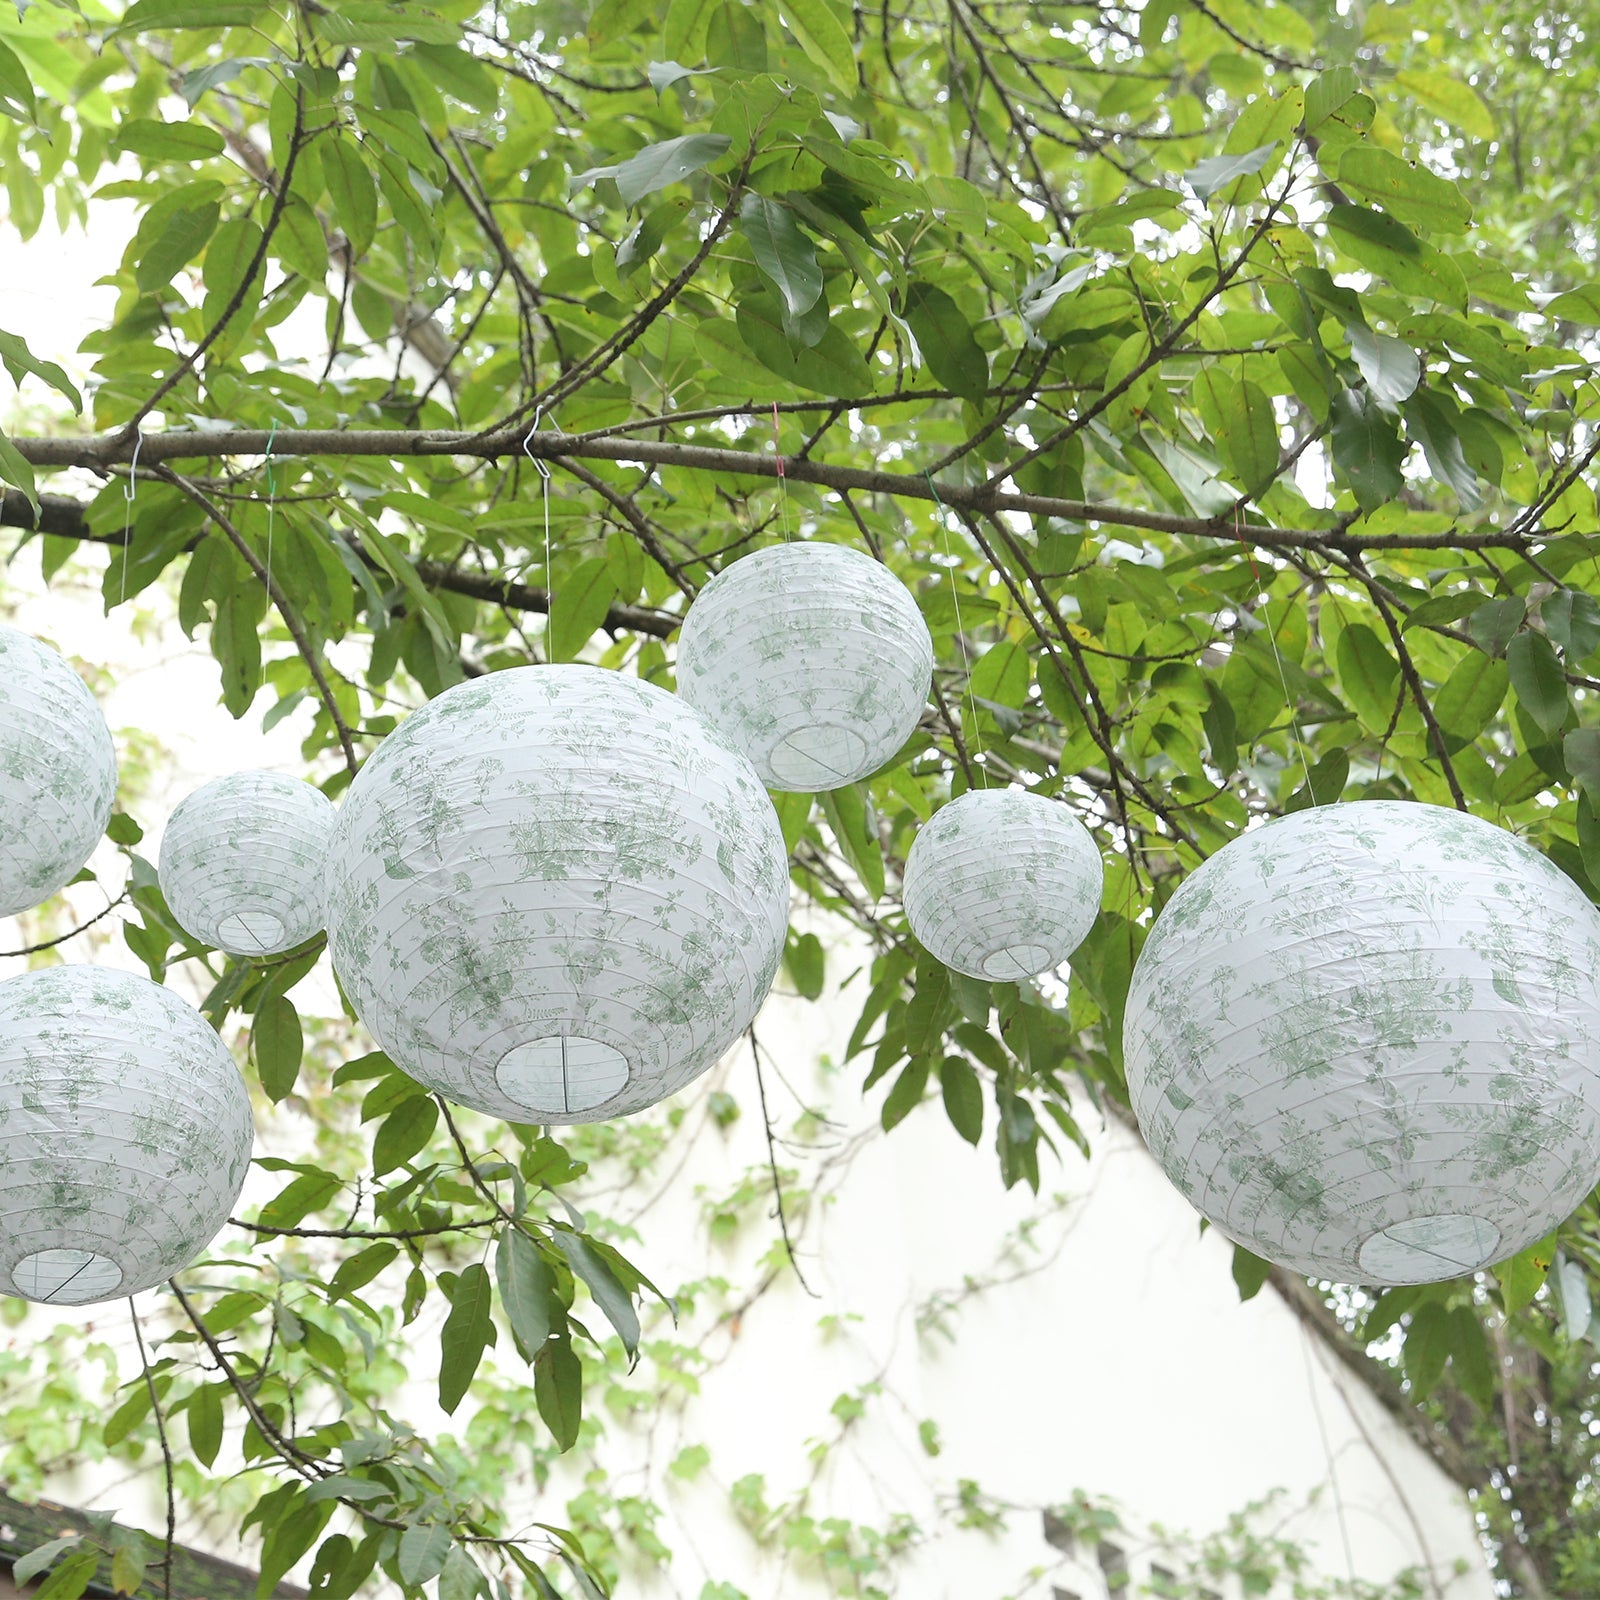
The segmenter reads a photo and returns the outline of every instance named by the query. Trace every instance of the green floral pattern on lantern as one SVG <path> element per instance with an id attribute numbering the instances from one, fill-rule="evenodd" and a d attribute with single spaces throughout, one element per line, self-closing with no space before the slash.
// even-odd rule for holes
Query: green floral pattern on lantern
<path id="1" fill-rule="evenodd" d="M 933 657 L 930 633 L 909 591 L 885 566 L 848 546 L 804 542 L 764 548 L 729 565 L 710 582 L 691 606 L 680 633 L 677 661 L 679 693 L 753 764 L 768 789 L 795 792 L 829 791 L 870 775 L 897 755 L 917 726 L 930 689 Z"/>
<path id="2" fill-rule="evenodd" d="M 1068 958 L 1088 934 L 1100 910 L 1104 865 L 1092 837 L 1065 804 L 1021 789 L 973 790 L 940 809 L 919 831 L 907 857 L 902 898 L 908 922 L 919 941 L 942 963 L 969 976 L 1009 982 L 1050 971 Z"/>
<path id="3" fill-rule="evenodd" d="M 334 819 L 334 807 L 320 791 L 304 781 L 267 771 L 247 771 L 218 778 L 185 797 L 171 815 L 161 841 L 159 877 L 169 907 L 183 929 L 204 943 L 241 956 L 264 956 L 292 949 L 322 931 L 326 898 L 325 875 L 327 843 Z"/>
<path id="4" fill-rule="evenodd" d="M 30 972 L 0 984 L 0 1291 L 55 1304 L 81 1304 L 122 1297 L 162 1282 L 194 1259 L 224 1225 L 242 1186 L 252 1152 L 253 1126 L 248 1094 L 236 1065 L 211 1025 L 170 991 L 139 975 L 79 964 Z"/>
<path id="5" fill-rule="evenodd" d="M 69 882 L 85 863 L 105 829 L 118 785 L 114 743 L 97 702 L 83 681 L 58 653 L 18 630 L 0 624 L 0 916 L 35 907 Z"/>
<path id="6" fill-rule="evenodd" d="M 789 869 L 776 814 L 753 769 L 676 696 L 620 674 L 581 665 L 516 668 L 451 688 L 402 724 L 361 770 L 338 814 L 329 850 L 328 929 L 334 964 L 362 1019 L 385 1050 L 419 1081 L 476 1110 L 524 1122 L 586 1122 L 635 1111 L 676 1091 L 713 1064 L 751 1022 L 776 975 L 787 921 Z"/>
<path id="7" fill-rule="evenodd" d="M 1135 969 L 1125 1014 L 1124 1053 L 1130 1096 L 1148 1144 L 1178 1188 L 1229 1237 L 1297 1272 L 1346 1282 L 1405 1283 L 1449 1278 L 1512 1254 L 1550 1232 L 1600 1180 L 1600 915 L 1574 883 L 1524 841 L 1480 819 L 1421 803 L 1359 802 L 1303 811 L 1246 832 L 1188 876 L 1153 926 Z"/>

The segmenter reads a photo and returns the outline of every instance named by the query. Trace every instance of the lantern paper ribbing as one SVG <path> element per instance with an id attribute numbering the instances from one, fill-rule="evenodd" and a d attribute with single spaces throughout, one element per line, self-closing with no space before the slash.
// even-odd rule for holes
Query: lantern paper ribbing
<path id="1" fill-rule="evenodd" d="M 1092 838 L 1064 804 L 1018 789 L 972 790 L 941 809 L 917 834 L 906 861 L 902 899 L 908 922 L 919 941 L 943 964 L 973 977 L 1010 981 L 1046 972 L 1061 964 L 1086 937 L 1098 914 L 1103 886 L 1103 863 Z"/>
<path id="2" fill-rule="evenodd" d="M 86 684 L 58 653 L 20 631 L 0 624 L 0 916 L 34 908 L 68 883 L 86 862 L 109 820 L 117 784 L 116 752 L 102 712 Z"/>
<path id="3" fill-rule="evenodd" d="M 188 795 L 173 812 L 161 841 L 159 876 L 166 901 L 183 929 L 203 942 L 236 955 L 259 956 L 290 950 L 323 929 L 326 847 L 335 808 L 319 790 L 302 781 L 271 772 L 248 771 L 219 778 Z"/>
<path id="4" fill-rule="evenodd" d="M 82 1304 L 123 1297 L 162 1282 L 193 1260 L 224 1225 L 242 1186 L 251 1155 L 253 1127 L 248 1094 L 236 1065 L 209 1022 L 168 990 L 141 976 L 84 964 L 33 971 L 0 984 L 0 1291 L 51 1304 Z"/>
<path id="5" fill-rule="evenodd" d="M 1600 1179 L 1600 917 L 1577 886 L 1533 848 L 1485 821 L 1422 803 L 1358 802 L 1299 812 L 1238 837 L 1184 880 L 1154 925 L 1137 963 L 1125 1011 L 1124 1052 L 1131 1101 L 1146 1139 L 1174 1183 L 1225 1235 L 1307 1277 L 1386 1285 L 1443 1280 L 1515 1254 L 1560 1223 Z"/>
<path id="6" fill-rule="evenodd" d="M 677 660 L 678 692 L 751 761 L 767 788 L 791 793 L 835 789 L 875 772 L 897 754 L 916 727 L 931 685 L 933 644 L 911 593 L 886 567 L 852 548 L 821 543 L 797 543 L 763 549 L 733 563 L 710 582 L 691 606 L 681 630 Z"/>
<path id="7" fill-rule="evenodd" d="M 510 669 L 451 688 L 406 720 L 363 767 L 339 812 L 330 846 L 328 928 L 334 964 L 360 1016 L 391 1057 L 421 1082 L 476 1110 L 522 1122 L 581 1122 L 627 1114 L 674 1092 L 712 1065 L 748 1025 L 771 986 L 781 956 L 788 906 L 788 863 L 776 815 L 754 772 L 676 696 L 618 673 L 579 665 Z"/>

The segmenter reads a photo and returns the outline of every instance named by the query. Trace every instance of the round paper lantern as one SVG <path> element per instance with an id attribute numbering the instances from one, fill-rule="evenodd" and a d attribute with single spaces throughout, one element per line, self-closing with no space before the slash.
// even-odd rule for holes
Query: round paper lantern
<path id="1" fill-rule="evenodd" d="M 929 692 L 933 658 L 931 638 L 911 593 L 884 565 L 847 546 L 799 542 L 762 549 L 731 564 L 709 583 L 691 606 L 681 629 L 677 658 L 678 692 L 751 761 L 767 788 L 788 792 L 815 792 L 835 789 L 873 773 L 896 755 L 916 728 Z"/>
<path id="2" fill-rule="evenodd" d="M 773 982 L 782 951 L 789 902 L 787 858 L 775 812 L 751 767 L 676 696 L 617 672 L 571 665 L 516 668 L 451 687 L 400 725 L 362 769 L 338 813 L 329 852 L 328 928 L 334 965 L 362 1020 L 391 1057 L 422 1083 L 473 1109 L 520 1122 L 586 1122 L 633 1112 L 671 1094 L 712 1065 L 748 1025 Z"/>
<path id="3" fill-rule="evenodd" d="M 310 784 L 271 771 L 246 771 L 214 780 L 187 796 L 173 812 L 162 839 L 159 868 L 162 891 L 178 923 L 195 938 L 237 956 L 263 956 L 291 949 L 321 932 L 324 920 L 326 848 L 335 813 L 328 799 Z"/>
<path id="4" fill-rule="evenodd" d="M 1009 981 L 1044 973 L 1063 963 L 1087 935 L 1099 912 L 1104 876 L 1102 860 L 1092 837 L 1064 804 L 1020 789 L 972 790 L 942 808 L 918 832 L 906 861 L 902 899 L 910 928 L 927 950 L 947 966 L 973 977 Z"/>
<path id="5" fill-rule="evenodd" d="M 123 1297 L 163 1282 L 200 1253 L 225 1223 L 245 1179 L 254 1131 L 247 1091 L 235 1063 L 209 1023 L 170 991 L 142 976 L 94 966 L 76 965 L 33 971 L 0 984 L 0 1291 L 51 1304 L 82 1304 Z"/>
<path id="6" fill-rule="evenodd" d="M 1536 850 L 1489 822 L 1420 803 L 1358 802 L 1305 810 L 1243 834 L 1205 862 L 1176 891 L 1152 929 L 1136 966 L 1125 1012 L 1125 1063 L 1132 1104 L 1150 1147 L 1178 1188 L 1230 1238 L 1300 1274 L 1389 1286 L 1450 1278 L 1510 1256 L 1551 1231 L 1600 1180 L 1600 917 L 1579 888 Z"/>
<path id="7" fill-rule="evenodd" d="M 79 872 L 105 830 L 118 783 L 114 744 L 100 708 L 82 679 L 57 652 L 18 630 L 0 624 L 0 916 L 31 909 L 58 891 Z"/>

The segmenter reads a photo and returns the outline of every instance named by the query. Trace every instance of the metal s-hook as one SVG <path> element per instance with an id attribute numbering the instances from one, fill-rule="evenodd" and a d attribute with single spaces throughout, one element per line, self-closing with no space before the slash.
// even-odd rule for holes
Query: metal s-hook
<path id="1" fill-rule="evenodd" d="M 132 511 L 137 489 L 137 467 L 144 440 L 142 425 L 136 424 L 136 443 L 130 460 L 128 477 L 123 489 L 125 504 L 125 520 L 121 554 L 122 562 L 119 598 L 119 606 L 125 603 L 130 555 Z"/>

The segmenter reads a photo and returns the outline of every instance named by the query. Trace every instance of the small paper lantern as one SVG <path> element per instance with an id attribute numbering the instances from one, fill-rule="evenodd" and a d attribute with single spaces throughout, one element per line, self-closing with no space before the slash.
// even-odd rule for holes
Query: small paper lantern
<path id="1" fill-rule="evenodd" d="M 291 949 L 321 932 L 324 922 L 326 848 L 335 813 L 326 796 L 307 782 L 268 771 L 245 771 L 214 780 L 188 795 L 173 812 L 162 839 L 159 868 L 162 891 L 178 923 L 196 939 L 237 956 L 265 956 Z"/>
<path id="2" fill-rule="evenodd" d="M 611 671 L 572 665 L 517 668 L 452 687 L 406 720 L 379 748 L 349 788 L 330 841 L 328 926 L 333 962 L 360 1016 L 389 1055 L 419 1081 L 470 1108 L 521 1122 L 588 1122 L 636 1111 L 676 1091 L 714 1063 L 748 1025 L 771 986 L 781 955 L 789 905 L 787 858 L 775 811 L 750 766 L 671 693 Z"/>
<path id="3" fill-rule="evenodd" d="M 191 1262 L 223 1226 L 242 1187 L 252 1151 L 253 1126 L 248 1093 L 234 1061 L 210 1024 L 172 992 L 142 976 L 85 964 L 33 971 L 0 984 L 0 1291 L 51 1304 L 83 1304 L 127 1296 L 160 1283 Z"/>
<path id="4" fill-rule="evenodd" d="M 870 775 L 894 757 L 915 730 L 930 689 L 933 655 L 930 634 L 910 592 L 884 565 L 847 546 L 798 542 L 766 548 L 736 561 L 716 576 L 692 604 L 680 632 L 677 659 L 678 692 L 751 761 L 767 788 L 788 792 L 829 791 Z"/>
<path id="5" fill-rule="evenodd" d="M 908 854 L 903 881 L 903 906 L 912 931 L 927 950 L 947 966 L 972 977 L 1011 981 L 1047 972 L 1066 960 L 1087 935 L 1099 911 L 1105 870 L 1093 838 L 1064 804 L 1020 789 L 972 790 L 942 808 L 919 831 Z"/>
<path id="6" fill-rule="evenodd" d="M 1446 1279 L 1510 1256 L 1551 1231 L 1600 1180 L 1600 917 L 1577 886 L 1532 847 L 1487 822 L 1433 805 L 1362 801 L 1303 811 L 1242 834 L 1188 876 L 1155 922 L 1136 966 L 1125 1012 L 1124 1051 L 1131 1101 L 1148 1144 L 1178 1188 L 1231 1239 L 1299 1274 L 1389 1286 Z"/>
<path id="7" fill-rule="evenodd" d="M 80 677 L 57 652 L 18 630 L 0 624 L 0 842 L 0 915 L 11 915 L 38 905 L 67 884 L 82 868 L 107 826 L 118 781 L 114 744 L 99 705 Z"/>

